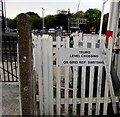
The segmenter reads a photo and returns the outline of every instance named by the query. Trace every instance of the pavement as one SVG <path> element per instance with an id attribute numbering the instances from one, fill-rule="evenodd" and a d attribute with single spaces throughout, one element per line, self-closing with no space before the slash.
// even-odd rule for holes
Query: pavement
<path id="1" fill-rule="evenodd" d="M 19 84 L 17 83 L 2 83 L 2 115 L 19 115 L 20 114 L 20 110 L 19 97 Z"/>

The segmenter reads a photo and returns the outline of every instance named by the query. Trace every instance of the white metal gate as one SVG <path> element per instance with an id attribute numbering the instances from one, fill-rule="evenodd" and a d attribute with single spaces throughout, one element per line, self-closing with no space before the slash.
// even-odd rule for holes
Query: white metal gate
<path id="1" fill-rule="evenodd" d="M 108 59 L 106 56 L 106 49 L 103 43 L 101 51 L 103 54 L 103 58 L 105 66 L 58 66 L 57 63 L 57 52 L 58 52 L 60 48 L 70 48 L 70 41 L 69 37 L 62 38 L 57 36 L 56 41 L 53 41 L 52 37 L 45 39 L 39 36 L 37 37 L 33 36 L 35 45 L 34 52 L 34 61 L 35 65 L 34 67 L 37 75 L 38 81 L 39 90 L 39 94 L 38 98 L 39 104 L 40 115 L 107 115 L 111 109 L 115 115 L 117 112 L 117 105 L 119 101 L 118 97 L 116 96 L 115 95 L 112 81 L 110 73 L 110 63 L 106 61 L 111 61 L 111 55 L 110 53 Z M 96 43 L 96 41 L 91 42 L 87 42 L 81 39 L 81 37 L 77 36 L 73 38 L 73 48 L 100 48 L 98 43 Z M 111 48 L 109 48 L 109 53 L 111 52 Z"/>

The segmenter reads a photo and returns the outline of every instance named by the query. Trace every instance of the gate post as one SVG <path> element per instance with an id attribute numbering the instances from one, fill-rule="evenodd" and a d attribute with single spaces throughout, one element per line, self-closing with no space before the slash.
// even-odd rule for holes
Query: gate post
<path id="1" fill-rule="evenodd" d="M 20 98 L 21 103 L 21 107 L 22 115 L 29 116 L 29 115 L 34 116 L 34 101 L 33 84 L 33 64 L 32 41 L 31 24 L 31 19 L 28 15 L 24 14 L 20 14 L 18 17 L 17 21 L 18 33 L 18 43 L 19 59 L 19 70 L 20 74 L 19 72 L 20 78 L 20 92 L 21 100 Z"/>

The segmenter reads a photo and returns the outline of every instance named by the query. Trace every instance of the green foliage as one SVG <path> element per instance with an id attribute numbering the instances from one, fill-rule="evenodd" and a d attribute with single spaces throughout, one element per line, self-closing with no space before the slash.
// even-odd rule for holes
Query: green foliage
<path id="1" fill-rule="evenodd" d="M 97 9 L 88 9 L 85 13 L 84 18 L 86 18 L 88 22 L 87 23 L 85 27 L 87 31 L 88 33 L 93 26 L 96 30 L 96 33 L 99 29 L 100 22 L 101 12 Z"/>
<path id="2" fill-rule="evenodd" d="M 64 29 L 67 29 L 67 18 L 68 18 L 66 14 L 62 13 L 60 13 L 56 15 L 49 15 L 45 17 L 45 24 L 46 28 L 50 29 L 48 28 L 54 28 L 58 27 L 63 26 Z"/>
<path id="3" fill-rule="evenodd" d="M 38 14 L 33 12 L 27 12 L 26 14 L 30 15 L 32 19 L 32 29 L 38 29 L 42 28 L 42 24 L 41 26 L 42 20 Z"/>
<path id="4" fill-rule="evenodd" d="M 32 29 L 41 29 L 42 27 L 41 23 L 42 25 L 42 20 L 38 14 L 33 12 L 29 12 L 25 13 L 29 15 L 30 17 L 31 15 L 32 21 Z M 10 18 L 7 19 L 8 27 L 12 29 L 16 29 L 17 27 L 17 15 L 14 19 L 10 19 Z"/>
<path id="5" fill-rule="evenodd" d="M 40 18 L 40 17 L 37 13 L 31 12 L 27 12 L 26 14 L 30 15 L 32 17 Z"/>
<path id="6" fill-rule="evenodd" d="M 68 18 L 67 14 L 63 14 L 62 13 L 55 15 L 55 19 L 56 21 L 55 22 L 56 26 L 60 26 L 58 27 L 63 26 L 63 29 L 67 29 L 68 23 Z"/>
<path id="7" fill-rule="evenodd" d="M 56 27 L 55 26 L 55 20 L 56 22 L 55 17 L 54 15 L 49 15 L 45 17 L 45 26 L 47 29 L 52 28 Z"/>
<path id="8" fill-rule="evenodd" d="M 8 18 L 7 21 L 8 25 L 7 23 L 8 27 L 10 27 L 12 29 L 16 29 L 17 27 L 17 23 L 16 18 L 12 19 Z"/>
<path id="9" fill-rule="evenodd" d="M 80 25 L 80 27 L 82 30 L 86 30 L 87 33 L 91 31 L 90 30 L 93 26 L 96 30 L 96 33 L 99 29 L 100 23 L 101 12 L 97 9 L 89 9 L 84 13 L 83 11 L 79 11 L 74 14 L 70 13 L 69 17 L 68 15 L 68 11 L 64 10 L 58 10 L 56 15 L 47 15 L 45 18 L 45 26 L 47 29 L 52 28 L 54 28 L 62 26 L 64 30 L 67 30 L 68 26 L 68 17 L 81 18 L 86 18 L 87 20 L 87 24 Z M 27 12 L 27 14 L 31 16 L 32 20 L 32 29 L 42 29 L 42 19 L 37 13 L 31 12 Z M 6 19 L 8 20 L 8 24 L 9 28 L 16 29 L 17 27 L 16 18 L 12 19 Z M 103 28 L 103 32 L 105 33 L 107 28 L 108 16 L 108 14 L 105 14 L 104 17 Z"/>
<path id="10" fill-rule="evenodd" d="M 57 10 L 57 14 L 68 14 L 68 11 L 64 10 Z"/>
<path id="11" fill-rule="evenodd" d="M 83 11 L 80 11 L 76 12 L 73 16 L 73 17 L 78 18 L 84 18 L 84 12 Z"/>

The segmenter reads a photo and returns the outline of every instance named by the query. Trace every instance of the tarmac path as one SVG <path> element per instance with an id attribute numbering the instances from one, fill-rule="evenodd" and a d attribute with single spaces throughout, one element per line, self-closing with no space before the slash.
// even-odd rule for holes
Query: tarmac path
<path id="1" fill-rule="evenodd" d="M 2 83 L 2 115 L 19 115 L 20 113 L 19 97 L 19 87 L 18 83 L 8 83 L 10 84 L 6 83 Z"/>

